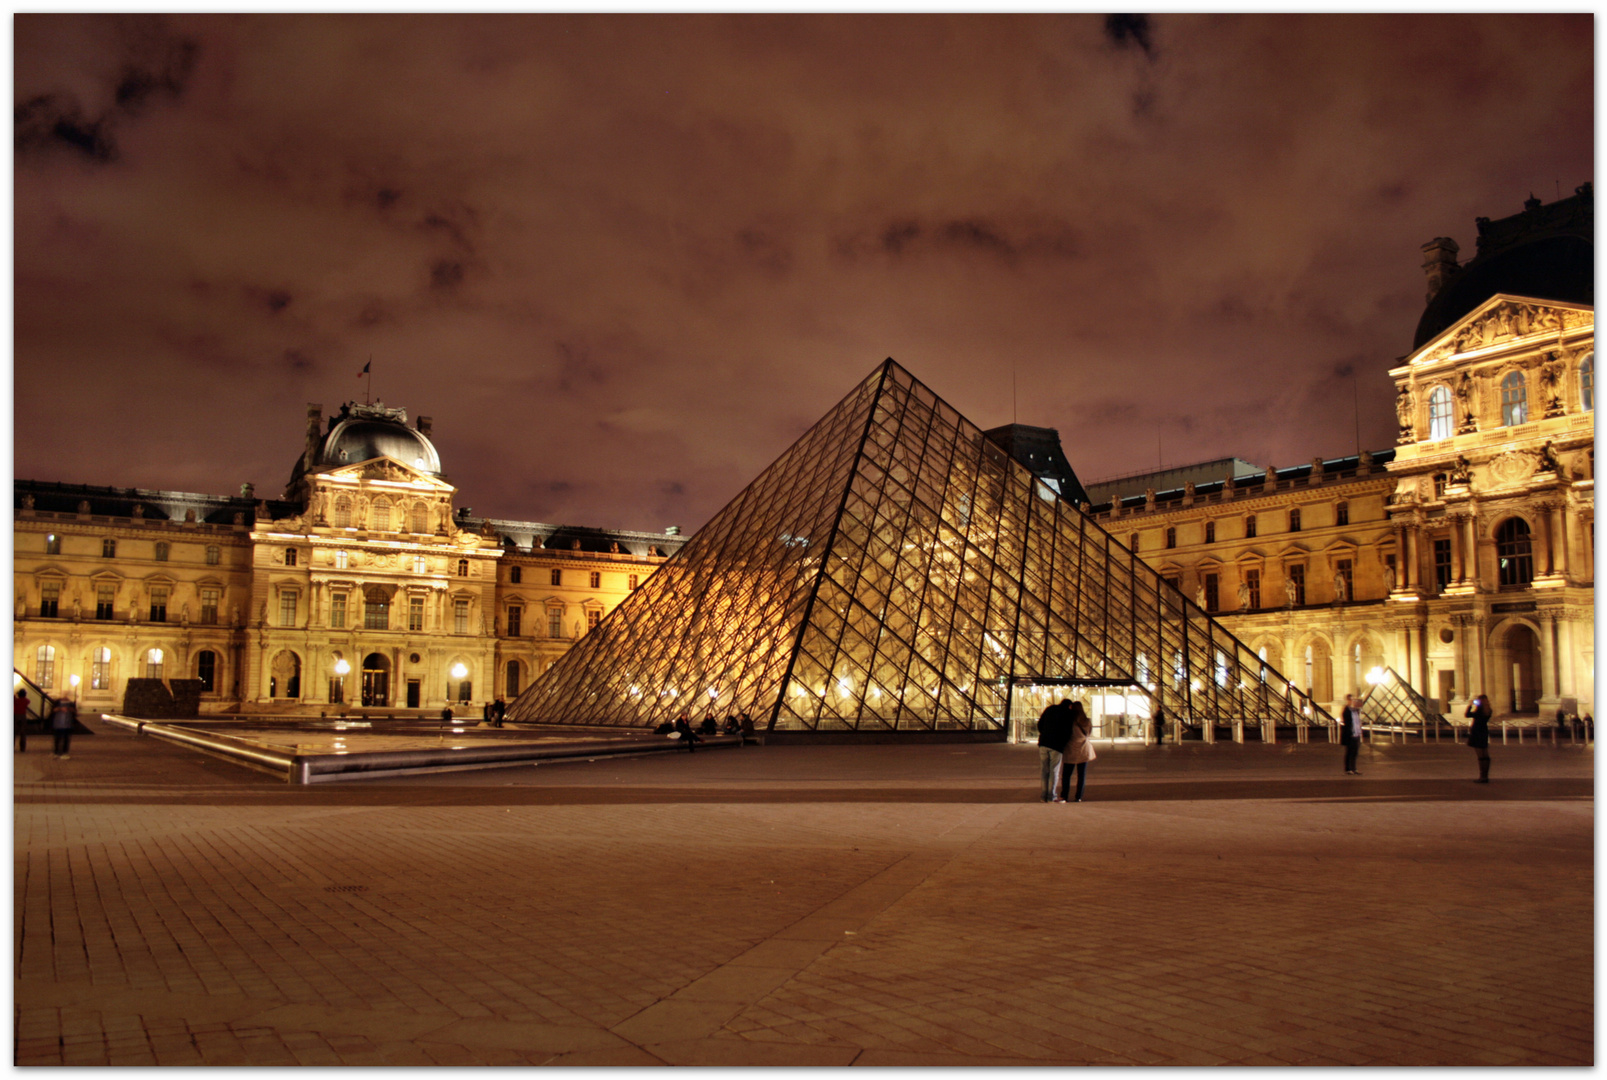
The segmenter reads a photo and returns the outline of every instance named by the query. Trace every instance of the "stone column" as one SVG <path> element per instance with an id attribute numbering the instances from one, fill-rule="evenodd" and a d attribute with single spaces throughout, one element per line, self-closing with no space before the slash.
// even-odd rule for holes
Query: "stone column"
<path id="1" fill-rule="evenodd" d="M 1421 570 L 1419 559 L 1418 529 L 1415 523 L 1406 530 L 1408 554 L 1406 561 L 1410 568 L 1409 572 L 1412 586 L 1416 587 L 1422 579 Z"/>
<path id="2" fill-rule="evenodd" d="M 1465 548 L 1462 533 L 1462 515 L 1450 515 L 1450 538 L 1451 544 L 1453 581 L 1457 584 L 1465 582 Z"/>
<path id="3" fill-rule="evenodd" d="M 1408 554 L 1407 531 L 1405 525 L 1397 524 L 1395 527 L 1398 570 L 1397 588 L 1403 590 L 1409 589 L 1414 583 L 1414 579 L 1410 565 Z"/>
<path id="4" fill-rule="evenodd" d="M 1560 502 L 1551 504 L 1549 509 L 1550 527 L 1550 534 L 1555 554 L 1553 562 L 1553 573 L 1567 578 L 1570 553 L 1568 533 L 1566 522 L 1565 506 Z"/>
<path id="5" fill-rule="evenodd" d="M 1536 507 L 1536 517 L 1539 528 L 1539 557 L 1536 561 L 1540 564 L 1538 575 L 1551 576 L 1553 572 L 1552 531 L 1550 525 L 1550 508 L 1548 504 L 1542 503 Z"/>
<path id="6" fill-rule="evenodd" d="M 1557 629 L 1557 613 L 1550 611 L 1540 611 L 1538 617 L 1540 646 L 1541 690 L 1539 702 L 1542 711 L 1549 707 L 1554 710 L 1557 698 L 1557 651 L 1556 647 Z"/>

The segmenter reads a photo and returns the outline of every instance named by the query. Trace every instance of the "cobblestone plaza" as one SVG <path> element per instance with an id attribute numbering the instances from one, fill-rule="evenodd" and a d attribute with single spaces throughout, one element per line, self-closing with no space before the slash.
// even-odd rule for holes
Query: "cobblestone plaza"
<path id="1" fill-rule="evenodd" d="M 1321 743 L 1102 747 L 1083 805 L 1040 804 L 1035 748 L 1009 745 L 784 746 L 299 787 L 95 722 L 64 762 L 35 749 L 15 758 L 15 1060 L 21 1064 L 691 1064 L 780 1065 L 1589 1064 L 1593 1062 L 1593 751 L 1567 745 L 1496 746 L 1492 784 L 1474 785 L 1472 755 L 1454 744 L 1364 747 L 1361 778 L 1341 776 L 1338 750 Z"/>

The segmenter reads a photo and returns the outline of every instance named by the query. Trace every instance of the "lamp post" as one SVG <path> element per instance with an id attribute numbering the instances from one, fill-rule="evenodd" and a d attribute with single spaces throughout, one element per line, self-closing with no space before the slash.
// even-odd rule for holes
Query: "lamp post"
<path id="1" fill-rule="evenodd" d="M 344 658 L 338 658 L 333 666 L 334 677 L 331 681 L 329 700 L 333 704 L 340 704 L 344 702 L 344 679 L 351 669 L 350 663 Z"/>
<path id="2" fill-rule="evenodd" d="M 456 663 L 450 668 L 449 673 L 453 679 L 458 681 L 459 685 L 459 700 L 466 703 L 469 695 L 462 693 L 462 683 L 468 674 L 468 670 L 465 664 L 460 661 Z"/>

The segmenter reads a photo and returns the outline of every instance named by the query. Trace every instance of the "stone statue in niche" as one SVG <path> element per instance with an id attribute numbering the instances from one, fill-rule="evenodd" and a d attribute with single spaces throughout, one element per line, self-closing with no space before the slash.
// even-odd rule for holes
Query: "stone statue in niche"
<path id="1" fill-rule="evenodd" d="M 86 515 L 91 513 L 90 503 L 86 500 L 81 500 L 78 505 L 77 512 L 82 515 Z"/>
<path id="2" fill-rule="evenodd" d="M 1340 604 L 1344 603 L 1349 599 L 1345 575 L 1341 572 L 1336 572 L 1333 578 L 1335 602 Z"/>
<path id="3" fill-rule="evenodd" d="M 1471 465 L 1464 456 L 1459 455 L 1449 471 L 1448 477 L 1450 484 L 1467 485 L 1471 483 Z"/>
<path id="4" fill-rule="evenodd" d="M 1146 510 L 1153 510 L 1155 506 L 1156 492 L 1154 488 L 1147 488 L 1145 491 L 1145 504 Z"/>
<path id="5" fill-rule="evenodd" d="M 1392 563 L 1386 563 L 1384 571 L 1384 578 L 1386 586 L 1386 592 L 1393 593 L 1397 587 L 1397 580 L 1395 568 Z"/>
<path id="6" fill-rule="evenodd" d="M 1203 610 L 1206 605 L 1206 590 L 1202 581 L 1196 588 L 1195 597 L 1195 602 L 1197 606 Z"/>
<path id="7" fill-rule="evenodd" d="M 1250 589 L 1247 582 L 1241 580 L 1237 589 L 1237 596 L 1238 608 L 1241 610 L 1248 610 L 1250 601 Z"/>
<path id="8" fill-rule="evenodd" d="M 1559 463 L 1551 441 L 1546 439 L 1538 452 L 1540 461 L 1538 471 L 1552 472 L 1560 475 Z"/>
<path id="9" fill-rule="evenodd" d="M 1410 442 L 1414 434 L 1414 418 L 1415 404 L 1413 396 L 1409 388 L 1402 385 L 1398 392 L 1396 406 L 1399 430 L 1399 442 Z"/>
<path id="10" fill-rule="evenodd" d="M 23 508 L 26 510 L 33 510 L 35 505 L 35 497 L 30 493 L 25 493 L 23 500 Z"/>
<path id="11" fill-rule="evenodd" d="M 145 511 L 142 504 L 136 504 L 132 507 L 131 515 L 135 520 L 143 519 Z"/>

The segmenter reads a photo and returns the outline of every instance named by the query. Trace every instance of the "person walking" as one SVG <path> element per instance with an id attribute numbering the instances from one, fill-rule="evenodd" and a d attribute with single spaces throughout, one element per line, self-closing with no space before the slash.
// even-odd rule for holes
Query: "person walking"
<path id="1" fill-rule="evenodd" d="M 1357 765 L 1357 760 L 1362 737 L 1362 724 L 1361 713 L 1353 695 L 1347 693 L 1341 719 L 1341 741 L 1345 748 L 1344 770 L 1347 775 L 1360 775 Z"/>
<path id="2" fill-rule="evenodd" d="M 75 716 L 75 710 L 71 702 L 64 698 L 57 701 L 51 716 L 52 729 L 54 741 L 53 757 L 60 760 L 70 760 L 69 747 Z"/>
<path id="3" fill-rule="evenodd" d="M 28 703 L 27 689 L 18 689 L 14 699 L 14 739 L 20 752 L 26 752 L 26 734 Z"/>
<path id="4" fill-rule="evenodd" d="M 1041 777 L 1042 781 L 1041 802 L 1062 801 L 1056 794 L 1064 751 L 1070 736 L 1070 699 L 1065 699 L 1047 707 L 1040 716 L 1038 723 Z"/>
<path id="5" fill-rule="evenodd" d="M 1077 778 L 1075 798 L 1070 801 L 1081 802 L 1083 798 L 1087 767 L 1097 756 L 1091 741 L 1091 721 L 1081 703 L 1070 703 L 1070 735 L 1063 759 L 1060 787 L 1060 801 L 1068 801 L 1071 770 L 1075 767 Z"/>
<path id="6" fill-rule="evenodd" d="M 1488 783 L 1490 766 L 1488 725 L 1493 714 L 1487 695 L 1480 693 L 1467 707 L 1465 715 L 1473 720 L 1467 738 L 1469 747 L 1474 749 L 1479 763 L 1479 776 L 1477 782 Z"/>

